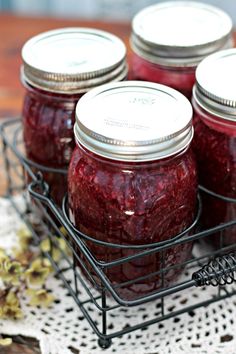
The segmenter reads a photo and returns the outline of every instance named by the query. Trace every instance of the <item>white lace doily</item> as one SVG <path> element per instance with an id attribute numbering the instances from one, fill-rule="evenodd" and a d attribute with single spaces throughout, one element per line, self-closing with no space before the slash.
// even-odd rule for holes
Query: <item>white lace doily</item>
<path id="1" fill-rule="evenodd" d="M 188 313 L 153 325 L 144 330 L 139 330 L 112 340 L 112 346 L 104 351 L 98 346 L 97 339 L 90 326 L 60 280 L 53 277 L 47 282 L 47 287 L 52 290 L 57 300 L 49 309 L 29 307 L 25 299 L 21 300 L 25 315 L 24 319 L 16 321 L 5 320 L 0 322 L 0 333 L 8 335 L 21 335 L 35 338 L 39 340 L 41 350 L 43 354 L 72 354 L 72 348 L 79 350 L 80 354 L 104 353 L 109 354 L 117 353 L 128 354 L 136 353 L 141 354 L 147 353 L 170 354 L 236 354 L 236 296 L 214 303 L 205 308 L 201 307 Z M 153 315 L 159 311 L 159 301 L 128 309 L 124 308 L 108 314 L 108 330 L 113 331 L 130 325 L 151 319 Z M 0 247 L 9 248 L 16 242 L 16 230 L 23 224 L 7 199 L 1 198 L 0 203 Z M 165 311 L 167 313 L 179 308 L 184 305 L 190 305 L 207 299 L 217 291 L 215 288 L 210 287 L 204 289 L 194 288 L 172 295 L 168 299 Z M 90 304 L 88 310 L 95 321 L 100 325 L 101 317 L 97 309 Z M 20 208 L 24 209 L 23 201 L 19 196 L 15 198 Z M 67 278 L 73 279 L 72 271 L 68 271 Z M 235 285 L 227 286 L 229 292 Z M 80 288 L 82 300 L 85 295 Z"/>

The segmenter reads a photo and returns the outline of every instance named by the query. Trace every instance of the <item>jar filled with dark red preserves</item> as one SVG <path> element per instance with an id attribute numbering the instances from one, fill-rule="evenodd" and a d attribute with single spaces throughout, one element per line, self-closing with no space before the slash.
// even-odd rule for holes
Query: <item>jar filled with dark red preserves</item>
<path id="1" fill-rule="evenodd" d="M 94 239 L 118 245 L 129 245 L 127 249 L 99 245 L 94 242 L 86 241 L 97 261 L 108 262 L 133 254 L 132 246 L 147 245 L 161 241 L 169 240 L 187 228 L 194 220 L 196 204 L 197 184 L 195 160 L 189 147 L 193 136 L 191 104 L 182 94 L 163 85 L 138 81 L 127 82 L 104 85 L 91 91 L 84 96 L 77 105 L 75 131 L 76 145 L 68 171 L 68 186 L 69 218 L 80 231 Z M 148 278 L 151 273 L 161 271 L 161 257 L 164 256 L 166 268 L 176 265 L 191 257 L 191 244 L 187 243 L 167 250 L 162 255 L 158 253 L 147 256 L 107 269 L 106 275 L 114 285 L 132 281 L 140 277 L 144 278 L 116 289 L 120 295 L 127 299 L 138 297 L 153 291 L 163 286 L 167 286 L 176 279 L 181 269 L 170 269 L 162 282 L 160 274 Z"/>
<path id="2" fill-rule="evenodd" d="M 194 119 L 195 130 L 194 147 L 197 156 L 199 171 L 199 180 L 203 187 L 208 190 L 208 193 L 203 193 L 203 206 L 202 223 L 204 227 L 212 227 L 225 222 L 236 220 L 236 73 L 236 49 L 229 49 L 214 54 L 203 60 L 197 69 L 196 74 L 196 85 L 193 91 Z M 219 247 L 236 243 L 236 226 L 224 230 L 208 239 Z M 216 194 L 213 197 L 212 192 Z"/>
<path id="3" fill-rule="evenodd" d="M 75 108 L 77 102 L 83 94 L 92 88 L 108 82 L 123 80 L 127 76 L 126 49 L 122 41 L 114 35 L 103 31 L 87 28 L 64 28 L 43 33 L 36 36 L 27 41 L 22 50 L 23 65 L 22 70 L 22 80 L 26 90 L 23 108 L 23 124 L 26 155 L 36 166 L 43 174 L 45 181 L 49 184 L 52 196 L 57 203 L 61 203 L 62 198 L 67 188 L 67 180 L 66 173 L 73 149 L 75 145 L 73 131 Z"/>
<path id="4" fill-rule="evenodd" d="M 132 24 L 132 28 L 131 45 L 133 52 L 131 59 L 131 78 L 135 79 L 161 83 L 176 89 L 181 92 L 190 99 L 195 79 L 195 71 L 196 67 L 204 57 L 212 53 L 225 48 L 229 48 L 233 46 L 232 33 L 232 22 L 229 16 L 221 10 L 213 6 L 197 2 L 187 1 L 169 1 L 148 7 L 140 11 L 134 18 Z"/>

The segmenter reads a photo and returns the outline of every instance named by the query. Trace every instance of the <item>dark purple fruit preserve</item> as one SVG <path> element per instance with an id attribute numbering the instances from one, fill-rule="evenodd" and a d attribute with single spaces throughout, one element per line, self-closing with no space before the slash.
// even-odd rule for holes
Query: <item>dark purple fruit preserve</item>
<path id="1" fill-rule="evenodd" d="M 170 239 L 187 228 L 193 222 L 196 210 L 197 182 L 195 160 L 189 147 L 193 134 L 191 121 L 192 113 L 191 105 L 185 97 L 176 91 L 165 86 L 143 82 L 131 81 L 122 83 L 105 85 L 86 94 L 77 105 L 75 131 L 76 145 L 70 164 L 68 174 L 69 214 L 72 222 L 79 230 L 95 239 L 117 244 L 133 246 L 149 244 Z M 108 269 L 105 273 L 113 284 L 119 284 L 160 271 L 163 266 L 168 267 L 180 264 L 191 257 L 191 243 L 167 249 L 163 254 L 158 253 L 143 257 Z M 159 274 L 116 289 L 120 296 L 127 299 L 132 299 L 167 285 L 176 280 L 182 269 L 178 268 L 166 272 L 164 284 Z M 133 248 L 123 249 L 102 246 L 90 241 L 85 241 L 93 254 L 99 261 L 108 262 L 134 254 Z"/>
<path id="2" fill-rule="evenodd" d="M 27 157 L 33 162 L 49 168 L 62 170 L 66 173 L 46 172 L 42 167 L 43 179 L 49 184 L 53 199 L 59 204 L 67 190 L 67 182 L 66 172 L 75 144 L 73 130 L 76 103 L 86 91 L 103 83 L 123 80 L 127 76 L 126 50 L 122 41 L 113 35 L 106 32 L 87 28 L 64 28 L 43 33 L 30 39 L 24 46 L 22 50 L 23 65 L 22 70 L 22 80 L 26 90 L 23 108 L 23 124 L 25 148 Z"/>
<path id="3" fill-rule="evenodd" d="M 236 118 L 235 82 L 233 74 L 236 66 L 236 49 L 229 49 L 210 56 L 201 63 L 197 70 L 197 83 L 194 89 L 193 106 L 194 104 L 194 125 L 195 129 L 194 146 L 197 158 L 199 171 L 199 179 L 202 186 L 219 195 L 218 197 L 203 192 L 203 203 L 202 224 L 204 228 L 212 227 L 230 221 L 236 220 Z M 207 239 L 217 247 L 234 244 L 236 241 L 236 227 L 231 227 Z M 225 201 L 223 197 L 235 199 L 235 202 Z"/>

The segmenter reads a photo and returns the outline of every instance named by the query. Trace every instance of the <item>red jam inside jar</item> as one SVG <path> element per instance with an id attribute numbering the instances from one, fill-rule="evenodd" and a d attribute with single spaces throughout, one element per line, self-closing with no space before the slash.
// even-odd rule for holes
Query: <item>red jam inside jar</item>
<path id="1" fill-rule="evenodd" d="M 51 195 L 57 204 L 60 204 L 67 190 L 67 176 L 66 172 L 75 145 L 73 129 L 76 103 L 82 95 L 63 95 L 46 92 L 25 84 L 27 92 L 24 99 L 23 110 L 24 141 L 27 158 L 33 162 L 42 166 L 66 171 L 65 173 L 58 171 L 47 172 L 43 168 L 42 172 L 45 180 L 50 186 Z M 33 168 L 36 173 L 39 168 Z"/>
<path id="2" fill-rule="evenodd" d="M 75 145 L 73 131 L 76 102 L 90 89 L 106 82 L 123 80 L 127 75 L 126 52 L 125 46 L 120 39 L 106 32 L 87 28 L 66 28 L 43 33 L 30 39 L 24 46 L 22 50 L 23 65 L 22 70 L 22 80 L 26 90 L 23 107 L 23 128 L 26 156 L 35 164 L 42 165 L 32 169 L 35 171 L 40 170 L 43 174 L 44 179 L 49 185 L 52 197 L 57 204 L 61 204 L 62 199 L 67 190 L 67 169 Z"/>
<path id="3" fill-rule="evenodd" d="M 184 96 L 174 90 L 161 85 L 135 81 L 103 86 L 86 94 L 77 105 L 75 132 L 77 144 L 72 156 L 68 173 L 68 187 L 69 215 L 72 222 L 80 231 L 96 240 L 105 241 L 108 246 L 103 246 L 91 241 L 86 241 L 88 247 L 97 260 L 104 262 L 113 261 L 136 253 L 132 246 L 145 245 L 167 240 L 184 231 L 194 220 L 196 209 L 197 181 L 195 159 L 189 146 L 192 138 L 191 118 L 192 114 L 191 105 Z M 191 243 L 172 247 L 162 253 L 157 253 L 106 269 L 106 275 L 114 286 L 129 281 L 134 283 L 117 288 L 118 295 L 126 299 L 134 299 L 168 285 L 177 279 L 182 270 L 178 265 L 191 257 Z M 163 268 L 177 266 L 177 269 L 169 269 L 162 280 L 161 274 L 151 275 Z M 110 243 L 131 246 L 125 249 L 108 247 Z M 95 279 L 99 282 L 92 269 L 91 271 Z M 144 280 L 135 280 L 139 277 L 144 277 Z"/>
<path id="4" fill-rule="evenodd" d="M 213 196 L 207 193 L 203 193 L 203 203 L 202 224 L 204 228 L 213 227 L 223 223 L 236 220 L 236 130 L 235 92 L 234 88 L 235 82 L 235 77 L 231 74 L 235 70 L 236 62 L 236 49 L 229 49 L 212 55 L 205 59 L 199 66 L 196 73 L 197 81 L 194 91 L 193 103 L 194 107 L 194 120 L 195 134 L 193 144 L 196 154 L 198 163 L 200 184 L 207 189 L 220 196 Z M 222 241 L 219 233 L 213 235 L 213 237 L 209 237 L 209 241 L 218 247 L 235 244 L 236 240 L 236 226 L 232 226 L 222 231 Z M 221 197 L 232 198 L 235 202 L 223 200 Z"/>
<path id="5" fill-rule="evenodd" d="M 142 80 L 159 83 L 166 85 L 175 89 L 179 91 L 183 94 L 189 99 L 191 99 L 192 93 L 192 88 L 195 82 L 195 67 L 170 67 L 149 62 L 143 58 L 132 52 L 132 67 L 131 78 L 138 80 Z"/>
<path id="6" fill-rule="evenodd" d="M 195 82 L 195 71 L 198 63 L 206 56 L 220 49 L 231 47 L 233 46 L 232 33 L 232 22 L 227 14 L 215 7 L 200 3 L 184 1 L 178 2 L 171 1 L 148 7 L 140 11 L 134 18 L 132 24 L 132 29 L 131 44 L 132 50 L 130 75 L 131 79 L 149 81 L 163 84 L 171 87 L 183 93 L 187 98 L 191 99 L 192 92 L 192 88 Z"/>

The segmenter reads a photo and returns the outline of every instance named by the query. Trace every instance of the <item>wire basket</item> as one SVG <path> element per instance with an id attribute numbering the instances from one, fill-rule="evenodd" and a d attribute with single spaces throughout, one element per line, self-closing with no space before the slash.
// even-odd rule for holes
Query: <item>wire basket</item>
<path id="1" fill-rule="evenodd" d="M 236 219 L 207 230 L 199 230 L 199 219 L 201 212 L 201 193 L 207 193 L 214 197 L 223 199 L 225 203 L 236 203 L 234 199 L 220 196 L 199 186 L 198 209 L 194 221 L 185 231 L 168 240 L 153 244 L 134 246 L 106 243 L 84 234 L 74 228 L 68 217 L 66 195 L 61 207 L 57 206 L 50 196 L 50 190 L 43 178 L 43 173 L 48 172 L 66 175 L 66 171 L 48 168 L 34 163 L 25 157 L 22 136 L 21 119 L 10 119 L 2 122 L 0 131 L 2 142 L 7 184 L 7 192 L 6 196 L 31 230 L 35 244 L 40 244 L 42 227 L 50 238 L 50 251 L 45 253 L 60 278 L 96 334 L 101 347 L 108 348 L 111 344 L 112 338 L 118 337 L 138 329 L 145 329 L 151 325 L 196 309 L 236 294 L 236 289 L 229 286 L 236 278 L 236 243 L 229 246 L 224 246 L 223 239 L 223 233 L 226 228 L 233 228 L 236 224 Z M 140 262 L 144 259 L 154 255 L 159 258 L 160 268 L 157 272 L 141 276 L 137 276 L 122 283 L 117 282 L 114 284 L 108 276 L 110 270 L 135 262 Z M 133 308 L 138 309 L 153 300 L 157 301 L 157 311 L 153 314 L 152 318 L 137 324 L 130 321 L 130 325 L 123 328 L 113 330 L 109 324 L 109 320 L 117 310 L 126 313 Z M 219 247 L 214 249 L 207 247 L 204 253 L 198 253 L 195 246 L 192 255 L 188 259 L 171 266 L 165 266 L 165 255 L 168 250 L 193 244 L 197 244 L 216 232 L 220 234 L 219 241 Z M 197 299 L 190 307 L 186 302 L 173 307 L 168 302 L 169 296 L 184 291 L 192 287 L 204 287 L 211 286 L 216 290 L 203 300 Z M 152 281 L 153 277 L 157 277 L 160 281 L 160 289 L 152 289 L 143 295 L 130 299 L 125 298 L 119 293 L 122 287 L 133 286 L 143 281 Z M 96 259 L 91 249 L 91 245 L 98 245 L 107 250 L 115 250 L 119 256 L 116 260 L 106 262 Z M 19 211 L 12 197 L 17 193 L 23 193 L 27 210 L 23 213 Z M 178 280 L 170 284 L 166 281 L 167 275 L 185 270 L 192 277 L 182 275 Z M 60 248 L 56 235 L 62 237 L 70 248 L 73 256 L 69 256 Z M 52 251 L 55 247 L 59 249 L 64 261 L 56 262 L 52 256 Z M 40 228 L 35 227 L 33 216 L 35 209 L 40 213 Z M 91 307 L 100 314 L 101 322 L 96 322 L 90 312 Z M 66 276 L 69 269 L 73 271 L 73 281 Z M 81 287 L 86 293 L 86 299 L 81 300 Z M 30 178 L 32 182 L 26 187 L 26 173 Z M 61 225 L 66 230 L 66 234 L 62 232 Z M 33 201 L 29 198 L 29 194 L 33 197 Z"/>

